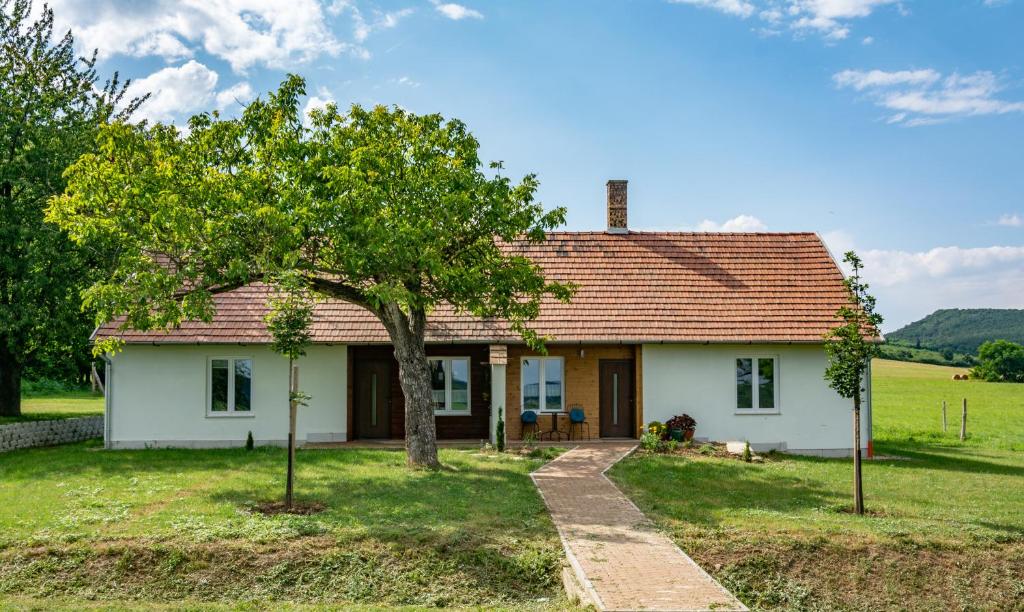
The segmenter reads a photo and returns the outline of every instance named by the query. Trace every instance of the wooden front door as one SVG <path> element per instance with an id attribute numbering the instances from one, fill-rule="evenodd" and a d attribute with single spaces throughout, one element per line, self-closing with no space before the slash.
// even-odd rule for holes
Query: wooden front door
<path id="1" fill-rule="evenodd" d="M 355 387 L 354 392 L 356 437 L 361 439 L 376 438 L 390 438 L 390 386 L 391 362 L 383 360 L 360 360 L 355 363 Z"/>
<path id="2" fill-rule="evenodd" d="M 600 360 L 600 436 L 605 437 L 634 437 L 635 408 L 634 393 L 634 366 L 632 360 Z"/>

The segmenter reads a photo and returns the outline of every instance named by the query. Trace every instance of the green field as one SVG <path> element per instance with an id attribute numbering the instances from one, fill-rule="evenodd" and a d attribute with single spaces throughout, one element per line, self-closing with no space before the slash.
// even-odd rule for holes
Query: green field
<path id="1" fill-rule="evenodd" d="M 80 391 L 63 391 L 55 393 L 49 393 L 36 396 L 23 397 L 21 407 L 22 417 L 0 417 L 0 424 L 12 422 L 69 418 L 98 415 L 103 414 L 104 406 L 104 399 L 102 395 L 84 390 Z"/>
<path id="2" fill-rule="evenodd" d="M 873 363 L 874 433 L 876 441 L 958 445 L 962 399 L 968 399 L 967 446 L 1024 451 L 1024 384 L 992 383 L 974 380 L 960 381 L 951 380 L 954 374 L 968 374 L 966 369 L 882 360 Z M 942 430 L 942 401 L 947 401 L 948 432 Z"/>
<path id="3" fill-rule="evenodd" d="M 637 455 L 613 468 L 611 477 L 703 566 L 754 609 L 789 610 L 838 609 L 894 609 L 927 610 L 961 609 L 1024 610 L 1024 431 L 1024 385 L 951 381 L 954 369 L 907 363 L 879 361 L 873 367 L 875 446 L 878 453 L 889 458 L 866 462 L 864 476 L 868 517 L 851 515 L 851 461 L 784 456 L 749 465 L 736 459 L 695 456 Z M 953 433 L 941 433 L 941 398 L 952 402 L 964 396 L 969 397 L 969 439 L 962 445 Z"/>
<path id="4" fill-rule="evenodd" d="M 347 605 L 539 608 L 567 606 L 560 593 L 561 546 L 543 503 L 528 475 L 557 450 L 535 458 L 443 449 L 441 472 L 407 470 L 403 452 L 380 450 L 305 450 L 298 453 L 297 492 L 300 501 L 324 504 L 324 511 L 310 516 L 265 515 L 255 510 L 256 503 L 282 498 L 285 454 L 281 449 L 104 451 L 95 443 L 14 452 L 2 455 L 0 466 L 0 605 L 54 605 L 53 597 L 74 609 L 88 601 L 117 602 L 130 608 L 143 603 L 195 605 L 285 602 Z"/>

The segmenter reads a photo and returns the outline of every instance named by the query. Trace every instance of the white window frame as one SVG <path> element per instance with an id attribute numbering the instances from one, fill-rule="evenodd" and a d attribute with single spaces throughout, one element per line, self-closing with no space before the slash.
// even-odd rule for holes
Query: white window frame
<path id="1" fill-rule="evenodd" d="M 731 364 L 733 395 L 733 405 L 734 413 L 738 415 L 765 415 L 780 414 L 780 378 L 780 359 L 778 355 L 764 354 L 740 354 L 733 357 Z M 774 361 L 773 371 L 774 375 L 774 408 L 759 408 L 758 377 L 758 359 L 770 359 Z M 738 399 L 739 395 L 736 372 L 736 363 L 737 359 L 752 359 L 752 408 L 738 408 Z"/>
<path id="2" fill-rule="evenodd" d="M 542 405 L 546 404 L 544 390 L 546 386 L 545 371 L 545 362 L 550 361 L 557 361 L 560 363 L 562 392 L 560 393 L 561 403 L 559 409 L 555 410 L 548 409 L 540 406 L 536 412 L 546 414 L 556 414 L 565 412 L 565 392 L 566 388 L 565 373 L 565 361 L 564 357 L 558 356 L 525 356 L 521 358 L 520 367 L 520 401 L 521 413 L 527 410 L 525 406 L 525 386 L 523 383 L 523 375 L 525 371 L 524 363 L 529 360 L 534 360 L 539 362 L 539 372 L 538 385 L 539 400 Z"/>
<path id="3" fill-rule="evenodd" d="M 452 370 L 449 364 L 445 369 L 445 408 L 440 410 L 435 408 L 433 413 L 437 416 L 464 416 L 471 415 L 472 407 L 472 361 L 470 357 L 466 356 L 429 356 L 427 362 L 440 361 L 449 363 L 454 360 L 464 360 L 467 364 L 467 410 L 453 410 L 449 408 L 452 406 Z M 433 389 L 431 386 L 431 392 L 433 395 Z"/>
<path id="4" fill-rule="evenodd" d="M 207 384 L 205 401 L 207 418 L 249 418 L 254 417 L 255 407 L 252 400 L 255 382 L 255 361 L 252 356 L 242 355 L 234 356 L 211 356 L 207 358 L 206 367 L 206 374 Z M 213 360 L 228 360 L 228 409 L 224 411 L 212 411 L 212 405 L 213 400 L 212 393 L 212 364 Z M 250 409 L 246 411 L 235 411 L 235 361 L 248 360 L 250 364 Z"/>

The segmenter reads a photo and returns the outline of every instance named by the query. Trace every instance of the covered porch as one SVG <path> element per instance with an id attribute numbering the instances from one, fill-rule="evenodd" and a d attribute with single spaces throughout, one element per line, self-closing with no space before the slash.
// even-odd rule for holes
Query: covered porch
<path id="1" fill-rule="evenodd" d="M 635 439 L 642 428 L 642 346 L 631 344 L 549 344 L 544 356 L 521 345 L 499 344 L 428 344 L 427 354 L 430 361 L 438 440 L 468 447 L 485 440 L 494 442 L 499 413 L 504 421 L 507 441 L 511 444 L 523 441 L 563 443 L 571 436 L 574 443 L 605 438 L 616 439 Z M 390 345 L 363 345 L 348 348 L 348 440 L 378 446 L 402 443 L 405 429 L 405 406 L 398 376 L 398 365 Z M 573 427 L 569 417 L 574 408 L 584 416 L 584 425 Z M 536 424 L 524 424 L 523 413 L 529 411 L 536 415 Z"/>

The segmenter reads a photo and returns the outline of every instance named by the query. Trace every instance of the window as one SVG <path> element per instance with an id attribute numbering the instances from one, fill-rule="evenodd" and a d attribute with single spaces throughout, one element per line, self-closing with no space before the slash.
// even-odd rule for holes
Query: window
<path id="1" fill-rule="evenodd" d="M 736 359 L 736 406 L 737 412 L 778 412 L 777 358 L 772 357 L 741 357 Z"/>
<path id="2" fill-rule="evenodd" d="M 435 414 L 469 414 L 471 409 L 470 400 L 470 381 L 469 377 L 470 363 L 469 358 L 461 357 L 447 357 L 443 358 L 429 358 L 432 392 Z"/>
<path id="3" fill-rule="evenodd" d="M 521 366 L 521 398 L 522 410 L 531 410 L 541 412 L 560 412 L 564 410 L 563 375 L 563 359 L 559 357 L 531 357 L 522 359 Z"/>
<path id="4" fill-rule="evenodd" d="M 252 360 L 248 358 L 211 358 L 209 362 L 209 391 L 208 414 L 221 416 L 236 415 L 251 415 L 252 403 Z"/>

